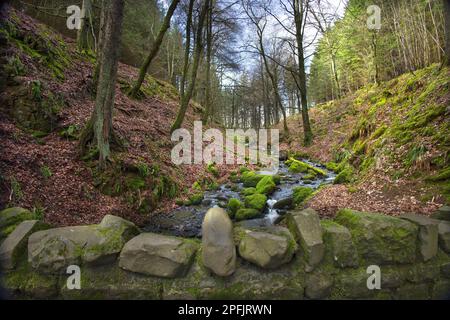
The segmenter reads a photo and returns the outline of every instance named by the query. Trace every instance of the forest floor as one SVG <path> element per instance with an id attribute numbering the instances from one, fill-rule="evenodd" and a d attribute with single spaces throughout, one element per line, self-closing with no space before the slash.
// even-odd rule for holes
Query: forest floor
<path id="1" fill-rule="evenodd" d="M 120 196 L 106 194 L 100 191 L 99 185 L 104 177 L 98 175 L 94 165 L 79 156 L 77 137 L 94 109 L 94 99 L 90 89 L 94 67 L 93 60 L 89 55 L 79 53 L 73 40 L 59 36 L 50 29 L 24 14 L 13 10 L 11 16 L 8 36 L 10 44 L 7 69 L 10 77 L 8 84 L 1 96 L 0 119 L 0 207 L 17 206 L 42 211 L 46 222 L 58 226 L 97 223 L 107 214 L 115 214 L 141 224 L 149 217 L 138 212 L 135 196 L 136 192 L 125 190 Z M 113 126 L 116 133 L 125 140 L 125 150 L 115 150 L 111 171 L 118 170 L 117 174 L 124 174 L 131 167 L 145 164 L 145 169 L 152 172 L 144 183 L 167 189 L 176 186 L 177 193 L 187 194 L 194 182 L 208 174 L 203 165 L 185 165 L 175 168 L 170 159 L 172 145 L 169 130 L 178 109 L 178 94 L 173 86 L 148 76 L 144 85 L 145 97 L 139 100 L 132 100 L 123 92 L 136 77 L 137 69 L 120 63 Z M 166 212 L 176 207 L 174 197 L 165 196 L 163 189 L 153 204 L 153 212 Z M 189 106 L 183 126 L 191 131 L 194 120 L 200 120 L 199 106 L 194 103 Z M 44 133 L 34 114 L 51 108 L 51 129 Z M 155 189 L 138 190 L 140 200 L 154 197 Z M 219 168 L 220 175 L 219 180 L 234 168 Z"/>
<path id="2" fill-rule="evenodd" d="M 341 207 L 397 215 L 410 212 L 428 215 L 444 204 L 450 202 L 449 192 L 450 142 L 450 69 L 435 65 L 381 84 L 367 86 L 355 93 L 340 100 L 330 102 L 311 108 L 310 115 L 315 138 L 310 147 L 303 147 L 303 129 L 299 115 L 295 115 L 289 118 L 290 138 L 282 144 L 281 149 L 299 152 L 323 163 L 343 159 L 350 164 L 354 172 L 353 177 L 347 184 L 336 184 L 322 188 L 307 205 L 317 210 L 323 215 L 333 216 Z M 433 179 L 434 175 L 439 174 L 443 179 Z"/>

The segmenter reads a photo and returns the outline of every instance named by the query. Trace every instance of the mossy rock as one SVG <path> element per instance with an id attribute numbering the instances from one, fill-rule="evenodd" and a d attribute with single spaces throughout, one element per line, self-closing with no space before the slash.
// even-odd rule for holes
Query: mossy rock
<path id="1" fill-rule="evenodd" d="M 416 241 L 418 234 L 418 227 L 412 223 L 405 220 L 376 213 L 372 213 L 360 212 L 348 209 L 344 209 L 339 211 L 335 219 L 336 222 L 348 228 L 351 233 L 359 255 L 367 263 L 381 264 L 402 263 L 412 263 L 416 261 Z"/>
<path id="2" fill-rule="evenodd" d="M 248 187 L 250 188 L 246 188 L 242 189 L 241 193 L 245 196 L 247 196 L 252 195 L 256 193 L 256 188 L 252 187 Z"/>
<path id="3" fill-rule="evenodd" d="M 270 194 L 276 189 L 276 185 L 272 177 L 270 176 L 264 176 L 258 183 L 256 186 L 256 191 L 257 193 L 269 195 Z"/>
<path id="4" fill-rule="evenodd" d="M 259 211 L 260 212 L 262 212 L 266 206 L 267 198 L 265 195 L 256 193 L 256 194 L 248 196 L 245 197 L 245 204 L 246 208 L 255 209 Z"/>
<path id="5" fill-rule="evenodd" d="M 311 188 L 307 187 L 297 187 L 293 189 L 293 194 L 294 204 L 298 206 L 305 202 L 313 193 L 315 191 Z"/>
<path id="6" fill-rule="evenodd" d="M 334 181 L 334 184 L 339 184 L 348 183 L 352 181 L 353 180 L 354 172 L 353 168 L 350 166 L 348 166 L 343 169 L 340 172 L 336 177 Z"/>
<path id="7" fill-rule="evenodd" d="M 264 175 L 261 175 L 257 174 L 253 171 L 245 171 L 241 176 L 241 180 L 246 188 L 251 187 L 256 187 L 256 186 L 260 180 L 264 178 Z"/>
<path id="8" fill-rule="evenodd" d="M 231 198 L 228 202 L 227 207 L 227 211 L 231 218 L 234 218 L 235 216 L 237 211 L 242 208 L 243 205 L 242 204 L 239 200 L 235 198 Z"/>
<path id="9" fill-rule="evenodd" d="M 261 212 L 259 210 L 248 208 L 242 208 L 237 211 L 235 215 L 235 219 L 238 221 L 246 220 L 251 219 L 257 218 L 261 216 Z"/>
<path id="10" fill-rule="evenodd" d="M 321 169 L 315 167 L 311 165 L 301 161 L 291 158 L 285 163 L 289 165 L 289 171 L 295 173 L 310 173 L 312 172 L 316 174 L 316 175 L 325 176 L 327 175 L 325 171 Z"/>
<path id="11" fill-rule="evenodd" d="M 203 193 L 197 193 L 189 197 L 189 205 L 200 205 L 202 202 L 204 198 L 204 197 Z"/>
<path id="12" fill-rule="evenodd" d="M 37 215 L 26 209 L 18 207 L 14 207 L 5 209 L 0 212 L 0 241 L 8 236 L 12 232 L 13 232 L 17 225 L 26 220 L 38 220 L 42 217 L 38 217 Z"/>

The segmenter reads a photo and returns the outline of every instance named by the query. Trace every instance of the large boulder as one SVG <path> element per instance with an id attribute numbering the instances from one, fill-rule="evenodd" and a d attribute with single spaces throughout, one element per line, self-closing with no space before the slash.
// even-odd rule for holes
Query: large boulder
<path id="1" fill-rule="evenodd" d="M 239 245 L 239 253 L 242 258 L 257 265 L 262 268 L 273 269 L 277 268 L 282 265 L 289 262 L 292 258 L 296 248 L 295 240 L 292 237 L 286 228 L 278 227 L 280 228 L 273 229 L 273 233 L 259 231 L 245 230 Z"/>
<path id="2" fill-rule="evenodd" d="M 438 237 L 439 245 L 446 253 L 450 253 L 450 222 L 445 221 L 441 221 L 438 225 Z"/>
<path id="3" fill-rule="evenodd" d="M 68 265 L 84 263 L 94 265 L 109 263 L 115 260 L 126 242 L 140 232 L 134 224 L 118 217 L 106 216 L 99 225 L 80 226 L 56 228 L 34 233 L 29 237 L 28 244 L 28 259 L 33 267 L 43 272 L 52 273 L 58 273 L 64 270 Z"/>
<path id="4" fill-rule="evenodd" d="M 344 209 L 339 211 L 335 219 L 336 222 L 347 227 L 350 231 L 354 242 L 357 248 L 359 255 L 365 259 L 367 263 L 379 264 L 406 263 L 411 263 L 415 261 L 417 244 L 418 228 L 416 225 L 403 219 L 397 218 L 376 213 L 370 213 L 360 212 L 348 209 Z"/>
<path id="5" fill-rule="evenodd" d="M 423 261 L 427 261 L 436 256 L 438 248 L 438 224 L 433 220 L 427 217 L 415 214 L 408 214 L 400 217 L 415 224 L 419 227 L 418 247 L 419 253 Z"/>
<path id="6" fill-rule="evenodd" d="M 119 266 L 123 269 L 138 273 L 160 277 L 171 278 L 183 276 L 187 273 L 198 248 L 198 244 L 191 240 L 187 240 L 179 238 L 151 233 L 142 233 L 126 243 L 120 255 L 119 262 Z"/>
<path id="7" fill-rule="evenodd" d="M 311 271 L 321 262 L 324 255 L 324 249 L 325 249 L 322 236 L 322 229 L 319 217 L 313 209 L 306 209 L 306 210 L 290 212 L 287 216 L 287 220 L 288 226 L 291 231 L 304 252 L 307 263 L 307 271 Z"/>
<path id="8" fill-rule="evenodd" d="M 3 270 L 16 268 L 15 267 L 18 259 L 21 253 L 23 253 L 26 248 L 26 245 L 29 235 L 43 226 L 44 225 L 37 220 L 28 220 L 20 223 L 15 229 L 5 240 L 0 247 L 0 266 Z"/>
<path id="9" fill-rule="evenodd" d="M 358 258 L 356 248 L 353 242 L 351 234 L 349 230 L 345 227 L 334 222 L 330 220 L 322 220 L 321 225 L 323 229 L 323 234 L 324 242 L 326 247 L 325 251 L 327 256 L 330 256 L 335 265 L 336 266 L 341 268 L 352 267 L 358 267 Z"/>
<path id="10" fill-rule="evenodd" d="M 235 271 L 236 265 L 236 250 L 233 239 L 233 228 L 231 220 L 225 211 L 220 208 L 210 208 L 206 214 L 202 226 L 202 258 L 204 266 L 219 276 L 229 276 Z"/>

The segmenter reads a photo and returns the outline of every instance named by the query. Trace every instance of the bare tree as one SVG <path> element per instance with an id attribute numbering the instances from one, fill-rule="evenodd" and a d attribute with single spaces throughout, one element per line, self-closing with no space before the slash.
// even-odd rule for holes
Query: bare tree
<path id="1" fill-rule="evenodd" d="M 203 31 L 207 14 L 209 9 L 210 0 L 206 0 L 203 5 L 200 12 L 195 40 L 196 40 L 194 53 L 193 64 L 190 82 L 187 90 L 181 98 L 181 102 L 179 111 L 173 124 L 171 128 L 171 132 L 175 131 L 175 130 L 180 128 L 183 122 L 186 111 L 191 99 L 195 86 L 199 64 L 202 53 L 203 47 Z"/>
<path id="2" fill-rule="evenodd" d="M 137 97 L 150 65 L 153 60 L 157 55 L 164 38 L 164 36 L 170 27 L 170 22 L 173 15 L 177 7 L 180 0 L 172 0 L 168 10 L 165 16 L 157 37 L 151 49 L 149 54 L 140 69 L 138 78 L 134 85 L 130 91 L 129 95 L 133 97 Z"/>
<path id="3" fill-rule="evenodd" d="M 81 143 L 84 144 L 93 138 L 98 149 L 99 155 L 99 166 L 105 169 L 106 163 L 110 156 L 110 140 L 113 135 L 112 120 L 119 55 L 120 46 L 116 45 L 120 42 L 123 16 L 124 0 L 117 0 L 115 1 L 104 1 L 103 11 L 104 21 L 104 27 L 102 30 L 102 51 L 99 70 L 99 77 L 94 112 L 81 137 Z"/>

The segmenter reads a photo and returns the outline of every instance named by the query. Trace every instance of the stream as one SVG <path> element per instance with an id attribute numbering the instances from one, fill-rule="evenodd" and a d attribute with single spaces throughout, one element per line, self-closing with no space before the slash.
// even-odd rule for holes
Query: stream
<path id="1" fill-rule="evenodd" d="M 230 184 L 222 184 L 217 190 L 204 192 L 204 198 L 201 205 L 181 206 L 173 211 L 166 214 L 160 214 L 153 216 L 147 225 L 144 229 L 145 231 L 190 238 L 196 237 L 201 238 L 201 225 L 204 217 L 208 209 L 217 206 L 225 208 L 229 199 L 236 198 L 243 202 L 244 198 L 239 192 L 244 188 L 242 183 L 236 183 L 237 187 L 237 191 L 232 191 Z M 303 159 L 302 161 L 325 171 L 328 175 L 324 177 L 316 177 L 316 179 L 311 181 L 301 180 L 305 173 L 291 173 L 286 165 L 280 161 L 280 166 L 277 174 L 281 177 L 280 183 L 272 194 L 268 196 L 267 205 L 263 216 L 260 218 L 245 220 L 238 223 L 246 227 L 262 227 L 277 224 L 288 210 L 288 208 L 283 208 L 283 204 L 289 203 L 293 195 L 293 188 L 303 186 L 315 189 L 324 184 L 329 184 L 333 182 L 336 176 L 332 171 L 328 171 L 325 167 L 319 164 Z M 260 171 L 256 173 L 269 175 L 273 173 Z"/>

